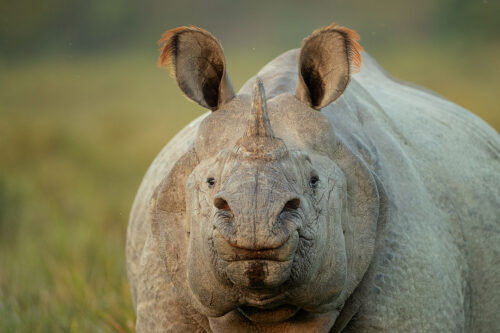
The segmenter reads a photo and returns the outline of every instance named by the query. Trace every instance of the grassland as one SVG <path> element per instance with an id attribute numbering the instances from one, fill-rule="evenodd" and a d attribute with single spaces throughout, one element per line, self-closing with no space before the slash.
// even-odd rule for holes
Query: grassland
<path id="1" fill-rule="evenodd" d="M 154 55 L 128 53 L 73 57 L 55 56 L 0 64 L 0 332 L 133 332 L 134 316 L 127 283 L 124 258 L 125 233 L 129 210 L 142 176 L 157 152 L 182 127 L 205 110 L 183 98 L 173 80 L 163 71 L 156 68 Z M 444 48 L 439 45 L 416 45 L 411 49 L 398 50 L 397 45 L 386 52 L 375 50 L 374 55 L 390 73 L 400 78 L 426 86 L 478 114 L 498 130 L 500 123 L 497 91 L 500 83 L 499 46 L 489 46 L 488 52 L 458 54 L 452 46 Z M 236 88 L 279 52 L 269 51 L 263 53 L 227 52 L 230 72 Z"/>

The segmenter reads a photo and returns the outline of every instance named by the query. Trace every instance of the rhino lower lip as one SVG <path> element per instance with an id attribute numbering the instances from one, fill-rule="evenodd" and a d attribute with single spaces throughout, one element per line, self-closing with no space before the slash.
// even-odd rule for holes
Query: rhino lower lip
<path id="1" fill-rule="evenodd" d="M 258 307 L 246 306 L 242 306 L 238 308 L 238 311 L 251 321 L 264 323 L 281 322 L 287 320 L 295 315 L 300 309 L 299 307 L 292 305 L 286 305 L 286 304 L 274 308 L 264 309 Z"/>
<path id="2" fill-rule="evenodd" d="M 246 297 L 243 305 L 245 305 L 257 308 L 265 309 L 269 309 L 274 308 L 282 304 L 287 296 L 287 294 L 285 293 L 280 293 L 280 294 L 269 297 L 270 296 L 258 297 Z"/>

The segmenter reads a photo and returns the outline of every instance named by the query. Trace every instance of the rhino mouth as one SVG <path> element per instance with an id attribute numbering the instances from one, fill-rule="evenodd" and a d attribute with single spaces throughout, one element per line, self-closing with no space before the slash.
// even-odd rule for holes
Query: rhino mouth
<path id="1" fill-rule="evenodd" d="M 284 305 L 269 309 L 265 309 L 257 307 L 249 306 L 242 306 L 238 307 L 238 311 L 244 316 L 248 319 L 253 322 L 264 323 L 273 323 L 286 321 L 295 315 L 299 312 L 300 308 L 296 306 L 292 305 Z"/>
<path id="2" fill-rule="evenodd" d="M 287 320 L 294 316 L 299 312 L 300 308 L 299 306 L 288 303 L 289 299 L 287 291 L 274 296 L 268 295 L 260 295 L 254 294 L 253 297 L 246 297 L 244 303 L 237 307 L 237 311 L 249 320 L 253 322 L 266 323 L 273 323 L 282 322 Z"/>
<path id="3" fill-rule="evenodd" d="M 218 256 L 224 261 L 231 262 L 245 260 L 265 260 L 283 262 L 293 260 L 298 245 L 299 235 L 297 231 L 292 234 L 280 247 L 273 249 L 266 249 L 252 250 L 233 246 L 226 241 L 218 231 L 216 231 L 213 240 L 213 246 Z"/>
<path id="4" fill-rule="evenodd" d="M 219 261 L 222 265 L 225 277 L 234 285 L 247 289 L 264 289 L 277 291 L 277 288 L 284 284 L 290 277 L 293 262 L 299 241 L 299 235 L 295 231 L 288 240 L 279 247 L 275 249 L 270 249 L 252 250 L 240 248 L 231 245 L 216 231 L 211 243 L 212 244 Z"/>

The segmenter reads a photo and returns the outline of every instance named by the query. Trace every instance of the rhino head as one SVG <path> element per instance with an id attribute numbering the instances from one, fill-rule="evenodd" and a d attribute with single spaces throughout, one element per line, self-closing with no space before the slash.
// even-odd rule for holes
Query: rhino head
<path id="1" fill-rule="evenodd" d="M 153 222 L 152 228 L 170 277 L 183 301 L 208 317 L 219 317 L 235 310 L 252 322 L 282 322 L 301 315 L 339 311 L 366 271 L 372 257 L 380 203 L 376 181 L 366 164 L 341 141 L 327 119 L 318 111 L 336 100 L 344 91 L 356 66 L 361 64 L 355 32 L 333 25 L 315 32 L 305 40 L 300 52 L 295 94 L 283 93 L 266 100 L 263 82 L 257 77 L 251 94 L 235 94 L 228 76 L 221 46 L 207 31 L 194 27 L 177 28 L 166 33 L 160 63 L 169 65 L 181 89 L 188 97 L 212 111 L 200 124 L 197 136 L 189 151 L 180 158 L 158 187 L 153 197 L 151 211 Z"/>

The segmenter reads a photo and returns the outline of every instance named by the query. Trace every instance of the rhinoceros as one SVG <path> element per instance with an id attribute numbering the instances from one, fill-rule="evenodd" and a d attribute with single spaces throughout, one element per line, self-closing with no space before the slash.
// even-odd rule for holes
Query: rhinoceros
<path id="1" fill-rule="evenodd" d="M 270 62 L 236 94 L 231 83 L 221 45 L 208 31 L 193 26 L 176 28 L 163 34 L 160 64 L 170 68 L 185 96 L 210 110 L 180 131 L 162 150 L 148 170 L 133 204 L 127 235 L 127 269 L 139 332 L 488 332 L 499 331 L 500 288 L 500 135 L 475 115 L 432 92 L 392 78 L 359 46 L 357 32 L 334 24 L 315 31 L 303 41 L 301 49 L 290 50 Z"/>

